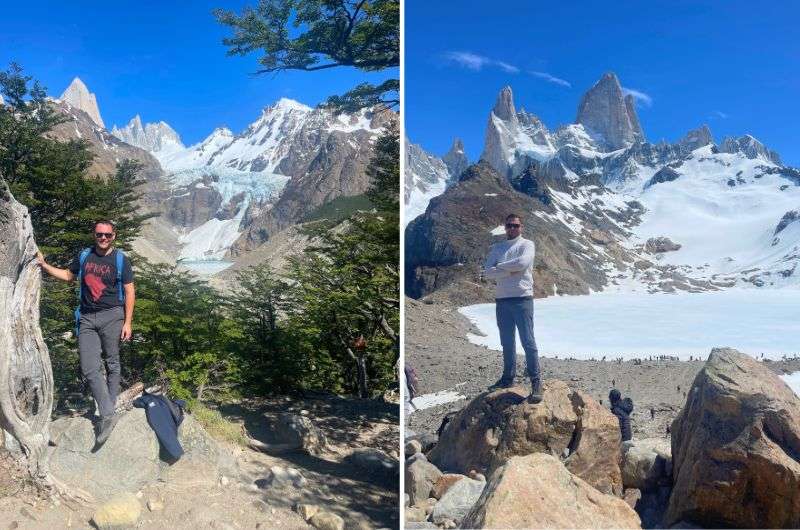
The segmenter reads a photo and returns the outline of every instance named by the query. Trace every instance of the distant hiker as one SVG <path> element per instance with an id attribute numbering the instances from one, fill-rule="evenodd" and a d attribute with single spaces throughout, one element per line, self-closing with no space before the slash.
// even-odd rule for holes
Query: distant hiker
<path id="1" fill-rule="evenodd" d="M 119 355 L 120 340 L 127 341 L 132 337 L 132 317 L 135 300 L 132 268 L 129 258 L 113 246 L 116 235 L 114 222 L 103 220 L 95 223 L 93 231 L 95 246 L 84 250 L 74 258 L 68 269 L 61 269 L 48 264 L 40 252 L 37 257 L 41 268 L 53 277 L 65 281 L 79 280 L 79 307 L 75 311 L 81 370 L 89 385 L 94 398 L 98 404 L 100 420 L 97 426 L 97 447 L 106 442 L 116 423 L 115 406 L 120 387 L 121 369 Z M 102 375 L 103 358 L 104 356 L 107 380 Z"/>
<path id="2" fill-rule="evenodd" d="M 612 389 L 609 394 L 609 398 L 611 411 L 617 417 L 619 422 L 622 441 L 630 440 L 632 436 L 630 421 L 630 415 L 633 410 L 633 403 L 631 398 L 621 398 L 621 393 L 616 389 Z"/>
<path id="3" fill-rule="evenodd" d="M 496 317 L 503 351 L 503 373 L 499 380 L 488 388 L 492 389 L 511 387 L 516 373 L 516 331 L 518 331 L 525 352 L 527 368 L 532 384 L 532 391 L 527 401 L 538 404 L 542 399 L 541 382 L 537 349 L 534 337 L 533 291 L 533 267 L 535 252 L 535 246 L 533 242 L 522 237 L 522 220 L 517 214 L 509 214 L 505 220 L 506 240 L 491 246 L 482 271 L 482 278 L 495 280 Z"/>

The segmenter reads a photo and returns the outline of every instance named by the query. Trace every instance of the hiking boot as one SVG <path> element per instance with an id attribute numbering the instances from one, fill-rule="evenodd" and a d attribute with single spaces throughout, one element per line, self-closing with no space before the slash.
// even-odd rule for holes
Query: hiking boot
<path id="1" fill-rule="evenodd" d="M 498 381 L 488 387 L 488 390 L 491 391 L 506 388 L 513 386 L 513 379 L 505 379 L 501 377 Z"/>
<path id="2" fill-rule="evenodd" d="M 527 401 L 532 404 L 539 404 L 542 400 L 542 396 L 541 381 L 540 379 L 532 380 L 532 390 L 530 395 L 528 396 Z"/>
<path id="3" fill-rule="evenodd" d="M 118 415 L 112 414 L 113 415 L 100 419 L 95 448 L 98 449 L 107 441 L 118 420 Z"/>

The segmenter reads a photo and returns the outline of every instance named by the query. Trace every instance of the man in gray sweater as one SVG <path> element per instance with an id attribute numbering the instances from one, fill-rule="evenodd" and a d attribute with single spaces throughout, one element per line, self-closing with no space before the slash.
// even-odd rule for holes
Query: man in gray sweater
<path id="1" fill-rule="evenodd" d="M 542 398 L 538 354 L 533 332 L 533 277 L 532 272 L 535 253 L 535 246 L 533 242 L 521 236 L 522 222 L 517 214 L 509 214 L 505 221 L 506 240 L 492 245 L 487 256 L 482 273 L 483 278 L 496 281 L 496 316 L 503 353 L 504 364 L 502 377 L 491 386 L 490 390 L 509 387 L 513 384 L 516 371 L 516 331 L 518 330 L 525 353 L 527 368 L 532 384 L 532 391 L 527 401 L 538 404 Z"/>

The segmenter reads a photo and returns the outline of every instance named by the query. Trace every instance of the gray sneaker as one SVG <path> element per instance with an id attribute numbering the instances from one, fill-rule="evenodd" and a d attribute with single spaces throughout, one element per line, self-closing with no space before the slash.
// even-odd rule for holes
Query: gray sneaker
<path id="1" fill-rule="evenodd" d="M 117 414 L 112 414 L 112 415 L 101 419 L 99 423 L 98 433 L 96 439 L 96 445 L 95 447 L 99 449 L 109 438 L 119 418 Z"/>

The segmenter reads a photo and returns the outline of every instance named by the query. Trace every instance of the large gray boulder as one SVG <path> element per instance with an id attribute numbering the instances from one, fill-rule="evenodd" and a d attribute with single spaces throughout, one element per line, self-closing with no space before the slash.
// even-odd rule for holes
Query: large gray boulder
<path id="1" fill-rule="evenodd" d="M 95 453 L 91 452 L 95 444 L 95 433 L 91 421 L 83 417 L 56 419 L 51 426 L 52 439 L 55 444 L 50 459 L 51 470 L 54 476 L 70 486 L 89 494 L 99 501 L 104 501 L 118 494 L 137 491 L 146 485 L 160 480 L 178 488 L 192 488 L 216 485 L 222 473 L 235 474 L 235 463 L 232 457 L 217 444 L 191 415 L 187 414 L 179 430 L 179 438 L 185 453 L 178 462 L 170 465 L 161 459 L 159 444 L 154 432 L 148 425 L 144 409 L 135 408 L 122 414 L 109 440 Z"/>
<path id="2" fill-rule="evenodd" d="M 436 504 L 433 509 L 431 516 L 433 522 L 439 524 L 443 523 L 448 520 L 453 520 L 456 524 L 460 524 L 480 497 L 486 485 L 486 482 L 471 479 L 466 477 L 453 484 Z"/>
<path id="3" fill-rule="evenodd" d="M 434 485 L 443 474 L 435 465 L 431 464 L 423 454 L 420 453 L 407 460 L 405 472 L 405 492 L 410 496 L 410 505 L 415 505 L 428 499 Z"/>
<path id="4" fill-rule="evenodd" d="M 800 398 L 771 370 L 751 357 L 729 348 L 713 349 L 705 365 L 695 378 L 684 407 L 672 425 L 673 489 L 664 523 L 668 526 L 683 520 L 710 527 L 779 528 L 800 528 Z"/>

